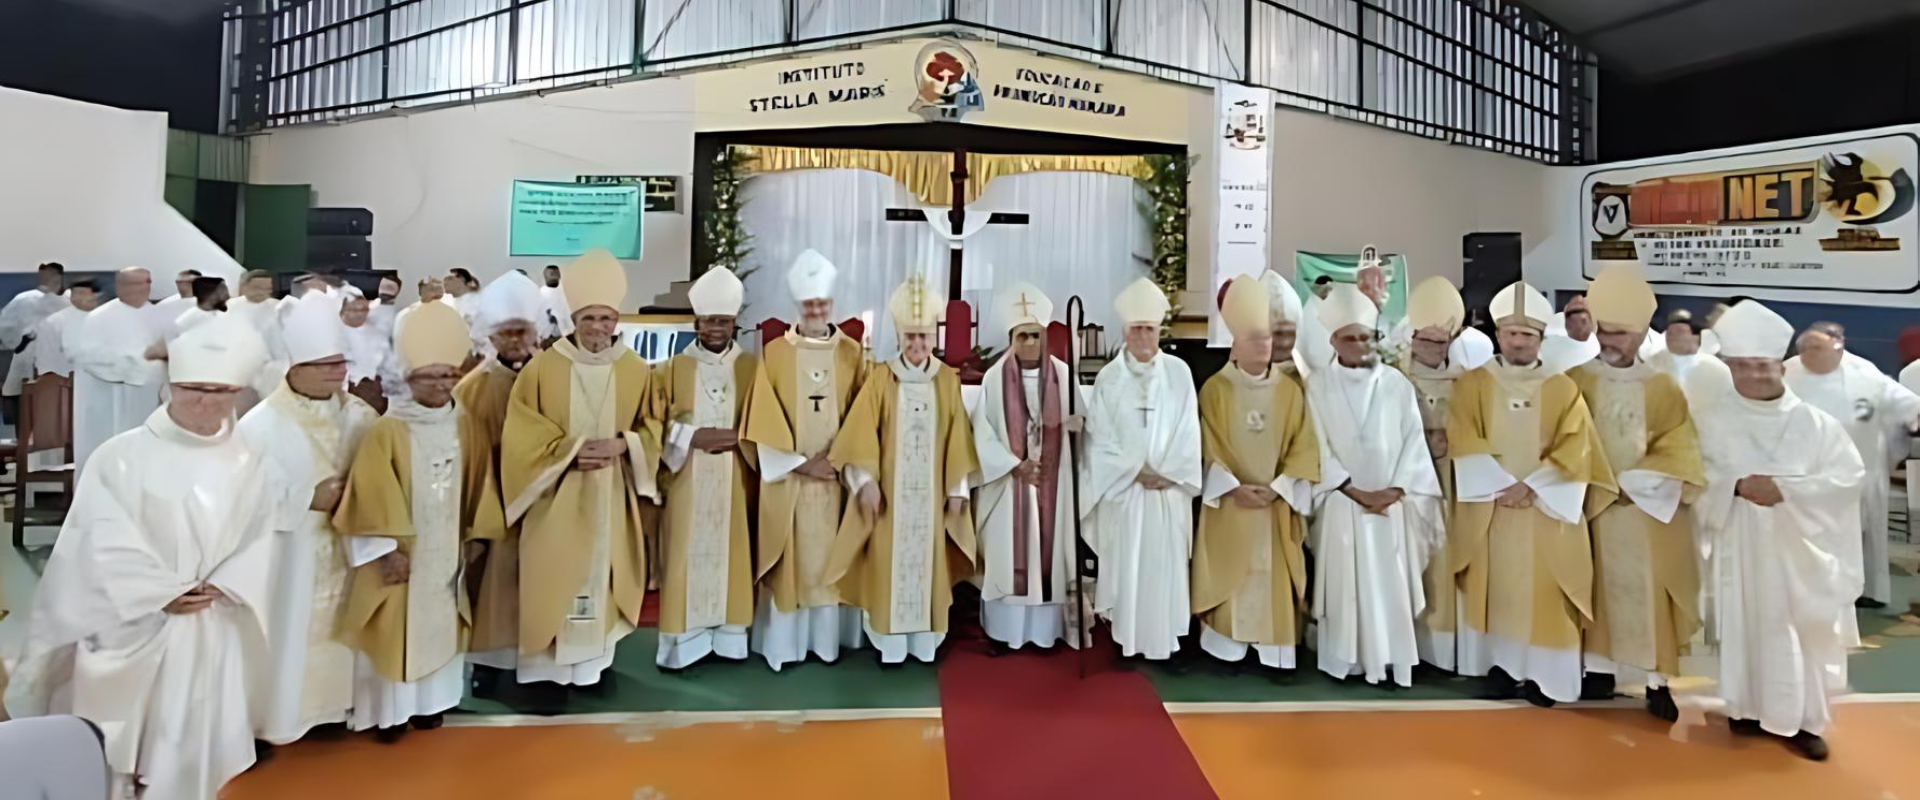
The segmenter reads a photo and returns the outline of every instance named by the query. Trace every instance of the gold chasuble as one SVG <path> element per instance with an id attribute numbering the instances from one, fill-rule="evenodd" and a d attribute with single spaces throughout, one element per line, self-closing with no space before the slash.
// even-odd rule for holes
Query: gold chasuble
<path id="1" fill-rule="evenodd" d="M 1605 506 L 1591 509 L 1594 568 L 1593 622 L 1584 643 L 1590 670 L 1618 674 L 1616 665 L 1677 677 L 1681 648 L 1700 627 L 1699 588 L 1690 505 L 1706 486 L 1698 437 L 1684 395 L 1676 381 L 1642 361 L 1622 370 L 1597 359 L 1570 372 L 1592 410 L 1596 428 L 1621 494 Z"/>
<path id="2" fill-rule="evenodd" d="M 1451 456 L 1445 448 L 1447 427 L 1455 381 L 1465 372 L 1457 365 L 1450 364 L 1442 368 L 1429 368 L 1409 356 L 1406 373 L 1416 389 L 1417 402 L 1431 453 L 1441 454 L 1434 458 L 1434 468 L 1442 489 L 1439 513 L 1445 531 L 1453 531 L 1453 508 L 1456 495 Z M 1450 560 L 1443 552 L 1429 559 L 1423 578 L 1425 609 L 1417 623 L 1422 660 L 1444 670 L 1453 670 L 1456 664 L 1454 640 L 1458 616 L 1457 589 Z"/>
<path id="3" fill-rule="evenodd" d="M 868 628 L 880 635 L 947 632 L 952 586 L 972 575 L 976 532 L 969 512 L 947 515 L 944 506 L 978 467 L 969 420 L 962 403 L 957 373 L 929 356 L 926 367 L 906 366 L 899 357 L 870 372 L 831 450 L 830 460 L 837 469 L 861 470 L 877 484 L 886 502 L 877 517 L 869 517 L 855 500 L 850 501 L 831 552 L 826 578 L 837 581 L 845 601 L 865 609 Z"/>
<path id="4" fill-rule="evenodd" d="M 501 446 L 501 485 L 508 523 L 520 523 L 519 658 L 520 681 L 547 680 L 565 684 L 594 683 L 612 659 L 614 643 L 638 625 L 648 576 L 641 513 L 641 498 L 659 500 L 656 479 L 661 445 L 660 392 L 649 364 L 618 342 L 597 354 L 581 350 L 569 337 L 535 356 L 522 371 L 512 390 Z M 607 469 L 579 470 L 575 459 L 586 441 L 616 437 L 624 438 L 627 454 Z"/>
<path id="5" fill-rule="evenodd" d="M 491 357 L 465 375 L 453 391 L 455 404 L 461 409 L 458 425 L 462 451 L 463 516 L 471 521 L 472 538 L 490 541 L 484 559 L 466 579 L 473 598 L 473 630 L 470 650 L 476 655 L 497 651 L 518 652 L 518 573 L 519 525 L 505 524 L 505 502 L 500 489 L 500 439 L 507 413 L 511 391 L 519 374 Z M 512 668 L 511 656 L 495 667 Z"/>
<path id="6" fill-rule="evenodd" d="M 354 568 L 342 629 L 345 641 L 367 656 L 379 676 L 395 683 L 418 683 L 450 664 L 465 650 L 471 619 L 467 595 L 456 583 L 461 571 L 460 543 L 474 535 L 470 522 L 461 512 L 460 458 L 453 405 L 429 409 L 399 403 L 372 425 L 356 453 L 333 525 L 339 536 L 389 539 L 410 562 L 409 580 L 385 586 L 378 560 Z"/>
<path id="7" fill-rule="evenodd" d="M 664 539 L 659 628 L 662 634 L 676 634 L 728 625 L 745 627 L 753 621 L 753 578 L 749 508 L 746 487 L 755 463 L 752 445 L 745 443 L 733 453 L 690 452 L 677 472 L 665 472 L 667 529 Z M 712 353 L 697 343 L 667 362 L 663 383 L 667 420 L 685 428 L 739 429 L 745 422 L 745 390 L 752 385 L 760 360 L 732 345 L 724 354 Z"/>
<path id="8" fill-rule="evenodd" d="M 747 401 L 740 439 L 757 447 L 762 465 L 769 464 L 770 450 L 793 455 L 803 460 L 832 446 L 856 391 L 866 378 L 867 366 L 860 343 L 835 330 L 827 339 L 804 337 L 791 328 L 786 335 L 767 344 Z M 756 580 L 760 580 L 778 612 L 838 606 L 843 598 L 827 573 L 827 564 L 845 505 L 844 488 L 838 481 L 818 481 L 790 472 L 781 480 L 762 483 L 758 500 Z"/>
<path id="9" fill-rule="evenodd" d="M 1457 497 L 1448 544 L 1451 569 L 1462 591 L 1459 672 L 1479 676 L 1496 666 L 1517 680 L 1534 682 L 1549 699 L 1572 702 L 1580 693 L 1582 628 L 1592 617 L 1593 559 L 1583 509 L 1610 503 L 1616 490 L 1586 404 L 1571 378 L 1547 372 L 1539 362 L 1520 368 L 1496 359 L 1455 381 L 1447 430 L 1449 453 L 1455 464 Z M 1494 502 L 1496 492 L 1515 482 L 1525 482 L 1537 492 L 1529 508 L 1507 508 Z M 1504 483 L 1490 486 L 1479 476 L 1488 472 L 1508 476 Z"/>
<path id="10" fill-rule="evenodd" d="M 1262 662 L 1272 667 L 1292 668 L 1292 650 L 1300 641 L 1300 617 L 1307 609 L 1304 519 L 1285 496 L 1259 509 L 1241 507 L 1223 494 L 1239 485 L 1273 486 L 1277 483 L 1320 480 L 1320 450 L 1304 392 L 1296 378 L 1272 366 L 1264 376 L 1252 376 L 1230 362 L 1203 385 L 1198 395 L 1203 461 L 1209 473 L 1192 558 L 1192 607 L 1210 632 L 1259 648 L 1278 647 L 1277 653 L 1261 652 Z M 1218 649 L 1203 641 L 1210 653 Z M 1307 501 L 1304 491 L 1294 498 Z"/>

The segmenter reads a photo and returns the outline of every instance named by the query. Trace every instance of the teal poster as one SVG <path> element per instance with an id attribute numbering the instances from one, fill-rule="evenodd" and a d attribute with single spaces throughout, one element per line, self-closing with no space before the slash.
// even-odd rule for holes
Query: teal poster
<path id="1" fill-rule="evenodd" d="M 529 181 L 513 181 L 510 228 L 510 256 L 559 257 L 577 256 L 593 249 L 606 249 L 619 259 L 639 260 L 642 250 L 642 186 L 601 186 Z"/>

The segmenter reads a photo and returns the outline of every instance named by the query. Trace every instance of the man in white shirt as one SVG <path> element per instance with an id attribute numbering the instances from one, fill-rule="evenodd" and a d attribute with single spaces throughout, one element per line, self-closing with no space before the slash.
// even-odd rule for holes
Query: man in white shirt
<path id="1" fill-rule="evenodd" d="M 38 266 L 38 286 L 19 293 L 0 310 L 0 346 L 13 353 L 0 394 L 9 399 L 5 404 L 9 422 L 13 421 L 15 412 L 13 398 L 18 398 L 23 381 L 33 376 L 32 356 L 29 351 L 34 341 L 34 330 L 39 323 L 68 306 L 63 265 L 50 262 Z"/>
<path id="2" fill-rule="evenodd" d="M 147 302 L 151 286 L 150 272 L 137 266 L 121 270 L 115 277 L 115 299 L 102 305 L 79 323 L 68 339 L 66 351 L 75 368 L 74 403 L 74 445 L 77 471 L 82 473 L 93 450 L 113 436 L 136 427 L 160 406 L 162 385 L 166 380 L 165 312 Z"/>
<path id="3" fill-rule="evenodd" d="M 71 304 L 43 320 L 34 330 L 34 342 L 26 353 L 31 355 L 33 375 L 56 374 L 72 377 L 73 371 L 67 343 L 68 337 L 86 315 L 96 308 L 99 302 L 98 285 L 96 281 L 86 280 L 75 283 L 68 291 Z"/>

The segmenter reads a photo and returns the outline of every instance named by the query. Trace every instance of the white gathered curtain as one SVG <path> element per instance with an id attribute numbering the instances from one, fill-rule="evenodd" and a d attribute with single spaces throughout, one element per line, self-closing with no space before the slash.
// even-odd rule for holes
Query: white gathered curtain
<path id="1" fill-rule="evenodd" d="M 918 208 L 925 204 L 891 177 L 862 169 L 829 169 L 780 172 L 753 176 L 744 185 L 743 225 L 753 239 L 741 326 L 756 326 L 769 316 L 791 321 L 798 315 L 786 283 L 786 273 L 794 258 L 808 248 L 818 250 L 839 268 L 834 315 L 836 319 L 866 319 L 869 345 L 877 359 L 898 353 L 897 339 L 885 309 L 889 296 L 912 273 L 922 274 L 944 293 L 948 280 L 949 248 L 928 222 L 887 222 L 887 208 Z M 1054 320 L 1065 321 L 1069 297 L 1081 295 L 1088 322 L 1106 327 L 1110 343 L 1118 334 L 1111 302 L 1124 286 L 1147 272 L 1151 247 L 1144 192 L 1130 178 L 1087 172 L 1039 172 L 996 178 L 969 208 L 969 215 L 1008 212 L 1029 214 L 1028 225 L 989 225 L 964 241 L 966 284 L 963 294 L 979 327 L 975 343 L 999 351 L 1007 345 L 1006 331 L 994 300 L 995 292 L 1023 280 L 1036 286 L 1054 302 Z"/>

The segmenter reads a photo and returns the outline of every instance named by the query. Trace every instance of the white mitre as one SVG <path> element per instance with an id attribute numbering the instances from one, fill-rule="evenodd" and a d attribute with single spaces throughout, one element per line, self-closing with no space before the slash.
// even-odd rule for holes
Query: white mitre
<path id="1" fill-rule="evenodd" d="M 689 287 L 688 296 L 693 313 L 697 316 L 738 316 L 744 297 L 744 286 L 731 270 L 715 266 L 707 271 Z"/>
<path id="2" fill-rule="evenodd" d="M 1148 278 L 1142 277 L 1126 287 L 1115 301 L 1115 309 L 1123 324 L 1161 324 L 1172 307 L 1163 291 Z"/>
<path id="3" fill-rule="evenodd" d="M 310 293 L 298 299 L 285 300 L 281 314 L 282 335 L 290 364 L 304 364 L 344 355 L 347 351 L 346 330 L 336 303 L 324 295 Z"/>
<path id="4" fill-rule="evenodd" d="M 545 320 L 549 303 L 541 296 L 539 286 L 529 277 L 517 271 L 510 271 L 493 281 L 480 291 L 479 303 L 473 324 L 481 333 L 489 335 L 500 327 L 511 322 L 520 321 L 536 326 Z"/>
<path id="5" fill-rule="evenodd" d="M 1270 296 L 1271 312 L 1275 324 L 1282 322 L 1292 323 L 1297 326 L 1303 319 L 1303 309 L 1298 292 L 1281 276 L 1269 268 L 1260 275 L 1260 281 L 1266 288 Z"/>
<path id="6" fill-rule="evenodd" d="M 1617 262 L 1608 266 L 1590 283 L 1585 299 L 1586 309 L 1595 322 L 1628 329 L 1636 332 L 1648 330 L 1657 306 L 1657 300 L 1637 262 Z"/>
<path id="7" fill-rule="evenodd" d="M 611 253 L 602 249 L 595 249 L 584 254 L 562 270 L 562 289 L 570 314 L 577 314 L 584 309 L 594 306 L 605 306 L 618 312 L 623 308 L 628 287 L 625 269 Z"/>
<path id="8" fill-rule="evenodd" d="M 229 314 L 217 314 L 205 322 L 190 329 L 168 343 L 168 381 L 177 384 L 213 384 L 240 387 L 251 386 L 266 361 L 266 347 L 251 324 Z"/>
<path id="9" fill-rule="evenodd" d="M 1371 331 L 1375 328 L 1379 315 L 1379 309 L 1356 285 L 1341 283 L 1334 286 L 1318 306 L 1318 319 L 1330 337 L 1349 325 L 1359 325 Z"/>
<path id="10" fill-rule="evenodd" d="M 1537 332 L 1544 332 L 1555 315 L 1550 302 L 1538 290 L 1523 282 L 1517 282 L 1507 287 L 1497 294 L 1489 305 L 1489 310 L 1497 325 L 1503 327 L 1515 326 L 1531 328 Z"/>
<path id="11" fill-rule="evenodd" d="M 1712 329 L 1718 333 L 1721 358 L 1758 358 L 1781 360 L 1785 358 L 1794 337 L 1794 328 L 1788 321 L 1757 301 L 1745 300 L 1735 305 L 1719 317 Z"/>
<path id="12" fill-rule="evenodd" d="M 1010 286 L 995 298 L 995 314 L 1001 330 L 1010 331 L 1023 325 L 1033 325 L 1045 329 L 1053 319 L 1054 306 L 1051 300 L 1035 286 L 1022 280 Z"/>
<path id="13" fill-rule="evenodd" d="M 945 300 L 921 275 L 913 274 L 894 291 L 889 301 L 889 313 L 898 334 L 917 333 L 933 334 L 944 315 Z"/>
<path id="14" fill-rule="evenodd" d="M 429 367 L 441 365 L 457 368 L 465 361 L 471 350 L 468 328 L 456 309 L 441 303 L 425 303 L 408 315 L 406 323 L 396 335 L 398 353 L 403 367 L 407 374 Z"/>
<path id="15" fill-rule="evenodd" d="M 788 271 L 787 281 L 790 292 L 796 302 L 817 299 L 832 299 L 838 268 L 818 252 L 809 248 L 797 257 Z"/>

